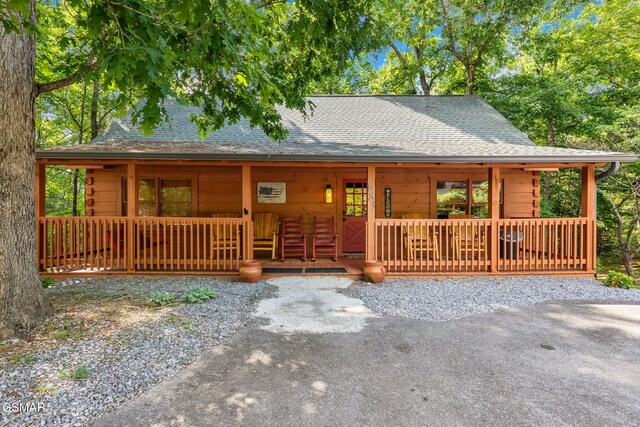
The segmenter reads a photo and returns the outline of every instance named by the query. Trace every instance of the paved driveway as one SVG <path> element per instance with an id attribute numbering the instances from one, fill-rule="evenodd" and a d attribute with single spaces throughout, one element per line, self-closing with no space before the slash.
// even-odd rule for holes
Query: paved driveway
<path id="1" fill-rule="evenodd" d="M 604 305 L 573 302 L 562 302 L 506 310 L 449 322 L 430 322 L 397 318 L 367 317 L 361 330 L 348 333 L 325 332 L 290 334 L 259 322 L 243 330 L 224 345 L 205 352 L 198 361 L 142 396 L 97 421 L 101 426 L 296 425 L 554 425 L 637 425 L 640 417 L 640 305 Z M 341 299 L 343 306 L 298 311 L 320 316 L 342 316 L 350 310 Z M 314 299 L 299 303 L 326 307 Z M 290 308 L 297 309 L 295 300 L 289 299 Z"/>

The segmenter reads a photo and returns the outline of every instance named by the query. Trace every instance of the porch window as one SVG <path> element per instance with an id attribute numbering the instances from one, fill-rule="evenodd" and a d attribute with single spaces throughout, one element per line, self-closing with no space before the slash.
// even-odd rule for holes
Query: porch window
<path id="1" fill-rule="evenodd" d="M 467 213 L 467 181 L 437 181 L 437 218 L 446 218 L 451 214 L 463 214 Z"/>
<path id="2" fill-rule="evenodd" d="M 488 181 L 472 181 L 472 194 L 471 213 L 474 217 L 479 218 L 488 218 L 488 191 L 489 185 Z"/>
<path id="3" fill-rule="evenodd" d="M 448 218 L 450 214 L 470 214 L 477 218 L 488 218 L 488 181 L 481 181 L 465 180 L 463 181 L 437 181 L 437 195 L 436 193 L 437 218 Z"/>
<path id="4" fill-rule="evenodd" d="M 191 180 L 160 180 L 160 216 L 183 217 L 187 217 L 192 215 L 192 203 Z"/>
<path id="5" fill-rule="evenodd" d="M 150 178 L 148 179 L 140 179 L 138 189 L 138 216 L 145 216 L 192 217 L 192 189 L 191 180 L 169 180 L 157 178 Z M 123 191 L 123 201 L 128 199 Z"/>
<path id="6" fill-rule="evenodd" d="M 156 187 L 154 179 L 143 179 L 139 180 L 138 195 L 138 216 L 157 216 L 156 195 Z"/>

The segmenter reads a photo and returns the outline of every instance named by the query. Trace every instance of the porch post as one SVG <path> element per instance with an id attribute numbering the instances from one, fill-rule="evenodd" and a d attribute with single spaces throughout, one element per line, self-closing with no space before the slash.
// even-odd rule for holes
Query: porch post
<path id="1" fill-rule="evenodd" d="M 136 250 L 135 243 L 135 236 L 134 223 L 133 219 L 137 216 L 138 194 L 138 182 L 137 165 L 133 162 L 129 162 L 127 165 L 127 208 L 128 226 L 127 247 L 127 271 L 132 273 L 135 269 L 135 259 L 134 255 Z"/>
<path id="2" fill-rule="evenodd" d="M 488 178 L 489 184 L 489 217 L 491 221 L 490 228 L 490 257 L 491 273 L 497 273 L 498 269 L 499 247 L 499 232 L 498 221 L 500 218 L 500 195 L 501 173 L 500 167 L 489 167 L 489 174 Z"/>
<path id="3" fill-rule="evenodd" d="M 36 257 L 38 268 L 40 271 L 43 267 L 41 260 L 45 255 L 42 250 L 42 243 L 45 239 L 46 222 L 43 228 L 41 225 L 40 218 L 46 217 L 46 168 L 44 164 L 40 163 L 36 163 L 35 192 L 35 203 L 36 225 Z"/>
<path id="4" fill-rule="evenodd" d="M 375 201 L 375 192 L 376 170 L 376 166 L 369 165 L 367 168 L 367 215 L 366 238 L 366 247 L 365 260 L 375 260 L 375 210 L 376 206 Z"/>
<path id="5" fill-rule="evenodd" d="M 35 200 L 36 218 L 38 218 L 46 216 L 46 169 L 45 164 L 41 163 L 36 163 L 36 179 L 35 196 Z"/>
<path id="6" fill-rule="evenodd" d="M 581 216 L 587 219 L 585 246 L 586 260 L 586 268 L 587 272 L 594 272 L 595 268 L 595 263 L 596 253 L 595 249 L 596 245 L 595 220 L 595 199 L 596 195 L 595 178 L 595 166 L 591 165 L 582 168 L 581 208 Z"/>
<path id="7" fill-rule="evenodd" d="M 252 222 L 252 195 L 251 184 L 252 176 L 251 165 L 247 164 L 242 164 L 242 216 L 246 229 L 246 237 L 245 260 L 252 260 L 254 256 L 253 251 L 253 238 L 254 240 Z"/>

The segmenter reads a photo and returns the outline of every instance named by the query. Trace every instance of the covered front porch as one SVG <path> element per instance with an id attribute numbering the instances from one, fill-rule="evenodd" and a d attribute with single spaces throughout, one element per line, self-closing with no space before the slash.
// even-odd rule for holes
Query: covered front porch
<path id="1" fill-rule="evenodd" d="M 237 274 L 243 260 L 260 259 L 265 274 L 313 274 L 325 268 L 345 269 L 349 275 L 361 275 L 365 260 L 381 262 L 388 275 L 488 275 L 543 274 L 593 275 L 595 262 L 595 164 L 390 164 L 261 162 L 135 161 L 86 161 L 44 159 L 38 161 L 37 198 L 38 267 L 43 274 Z M 255 216 L 262 213 L 274 213 L 280 217 L 302 215 L 310 255 L 314 217 L 334 217 L 339 257 L 338 262 L 323 257 L 314 262 L 287 257 L 285 262 L 271 259 L 271 251 L 255 250 Z M 86 191 L 87 217 L 47 217 L 45 167 L 57 164 L 88 170 Z M 565 167 L 581 168 L 582 205 L 580 215 L 574 218 L 539 218 L 540 172 Z M 258 190 L 263 183 L 286 183 L 286 198 L 261 204 Z M 278 235 L 275 251 L 279 259 L 281 251 Z"/>

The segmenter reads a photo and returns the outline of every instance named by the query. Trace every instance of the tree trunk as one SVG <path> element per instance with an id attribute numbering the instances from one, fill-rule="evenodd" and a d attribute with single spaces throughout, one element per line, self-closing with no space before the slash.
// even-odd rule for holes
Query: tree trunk
<path id="1" fill-rule="evenodd" d="M 423 95 L 428 96 L 430 96 L 431 92 L 431 88 L 427 80 L 424 70 L 420 70 L 422 71 L 419 71 L 419 80 L 423 93 Z"/>
<path id="2" fill-rule="evenodd" d="M 466 76 L 466 86 L 465 95 L 473 95 L 474 91 L 473 86 L 474 88 L 475 68 L 473 65 L 469 65 L 465 64 Z"/>
<path id="3" fill-rule="evenodd" d="M 625 251 L 622 251 L 622 252 L 621 256 L 625 267 L 626 273 L 626 274 L 630 276 L 635 280 L 637 279 L 633 268 L 633 256 L 632 256 Z"/>
<path id="4" fill-rule="evenodd" d="M 547 136 L 546 141 L 546 145 L 551 147 L 555 146 L 555 126 L 553 117 L 547 117 L 546 124 L 546 130 Z M 547 171 L 548 172 L 544 172 L 544 184 L 543 199 L 548 200 L 550 199 L 551 181 L 551 172 Z"/>
<path id="5" fill-rule="evenodd" d="M 73 170 L 73 186 L 72 209 L 72 216 L 78 216 L 78 208 L 77 204 L 78 204 L 79 181 L 79 171 L 80 170 L 77 169 Z"/>
<path id="6" fill-rule="evenodd" d="M 98 81 L 94 81 L 93 86 L 92 99 L 90 109 L 91 138 L 92 140 L 97 137 L 99 132 L 98 113 L 98 105 L 100 89 Z"/>
<path id="7" fill-rule="evenodd" d="M 35 99 L 36 94 L 35 77 L 35 38 L 25 32 L 6 34 L 0 24 L 0 210 L 2 217 L 0 224 L 0 340 L 35 326 L 52 313 L 52 308 L 46 300 L 39 276 L 36 259 L 35 200 Z M 30 1 L 33 21 L 35 25 L 35 0 Z"/>

